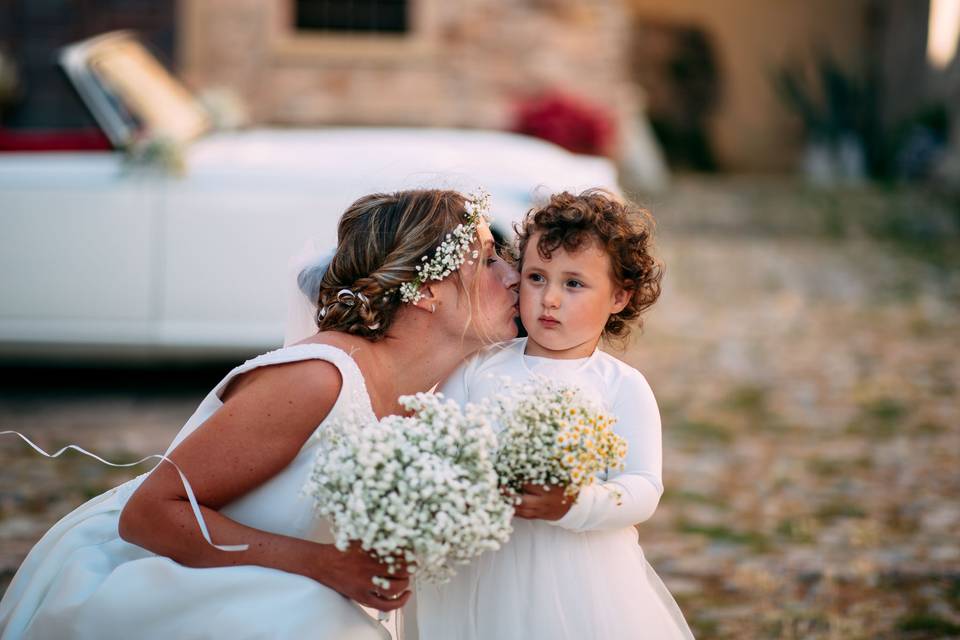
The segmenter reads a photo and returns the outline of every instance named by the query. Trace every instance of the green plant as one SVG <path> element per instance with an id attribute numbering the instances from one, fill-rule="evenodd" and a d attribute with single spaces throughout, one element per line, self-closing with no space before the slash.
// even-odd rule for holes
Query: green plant
<path id="1" fill-rule="evenodd" d="M 873 91 L 870 83 L 845 70 L 829 55 L 819 54 L 815 66 L 815 80 L 809 79 L 808 66 L 796 62 L 786 65 L 774 73 L 774 86 L 785 105 L 801 117 L 808 135 L 814 140 L 834 143 L 851 134 L 862 135 L 868 121 L 873 120 L 868 113 L 871 101 L 867 99 Z"/>

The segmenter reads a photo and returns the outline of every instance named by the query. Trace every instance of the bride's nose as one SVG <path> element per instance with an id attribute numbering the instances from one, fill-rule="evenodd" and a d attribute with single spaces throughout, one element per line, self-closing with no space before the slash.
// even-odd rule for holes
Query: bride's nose
<path id="1" fill-rule="evenodd" d="M 504 288 L 511 288 L 516 287 L 519 282 L 519 273 L 513 266 L 506 262 L 502 261 L 498 264 L 502 271 L 500 275 Z"/>

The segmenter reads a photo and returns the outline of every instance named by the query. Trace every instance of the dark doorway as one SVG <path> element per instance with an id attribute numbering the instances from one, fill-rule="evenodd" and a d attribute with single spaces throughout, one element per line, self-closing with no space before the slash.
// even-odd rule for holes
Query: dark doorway
<path id="1" fill-rule="evenodd" d="M 21 129 L 63 129 L 95 127 L 95 123 L 58 67 L 57 57 L 59 49 L 65 45 L 112 30 L 129 29 L 136 31 L 166 65 L 172 64 L 175 47 L 175 0 L 0 0 L 0 54 L 12 62 L 18 80 L 15 91 L 0 106 L 0 128 Z"/>

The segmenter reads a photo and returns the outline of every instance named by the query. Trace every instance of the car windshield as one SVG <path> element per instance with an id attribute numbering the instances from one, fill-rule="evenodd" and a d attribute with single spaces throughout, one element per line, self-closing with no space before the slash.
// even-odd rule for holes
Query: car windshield
<path id="1" fill-rule="evenodd" d="M 86 73 L 68 73 L 94 114 L 105 128 L 116 130 L 107 132 L 115 142 L 130 142 L 127 134 L 136 131 L 145 131 L 154 136 L 168 136 L 177 141 L 188 141 L 201 135 L 209 129 L 211 123 L 206 113 L 187 89 L 174 78 L 143 45 L 129 34 L 121 32 L 81 43 L 70 66 L 82 65 Z M 113 112 L 108 114 L 97 113 L 98 109 Z"/>

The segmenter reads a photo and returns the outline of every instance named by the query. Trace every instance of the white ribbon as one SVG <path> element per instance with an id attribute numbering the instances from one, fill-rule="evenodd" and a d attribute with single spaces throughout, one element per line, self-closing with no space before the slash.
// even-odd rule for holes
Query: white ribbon
<path id="1" fill-rule="evenodd" d="M 56 458 L 68 450 L 75 450 L 96 460 L 110 467 L 123 468 L 133 467 L 151 459 L 156 459 L 170 463 L 178 472 L 194 515 L 203 536 L 207 543 L 219 550 L 229 552 L 244 551 L 248 549 L 250 545 L 218 545 L 213 543 L 191 486 L 185 475 L 175 462 L 165 455 L 159 454 L 149 455 L 131 463 L 112 463 L 76 445 L 71 444 L 65 446 L 53 454 L 48 453 L 25 436 L 17 431 L 0 431 L 0 435 L 10 434 L 18 436 L 37 452 L 48 458 Z"/>

